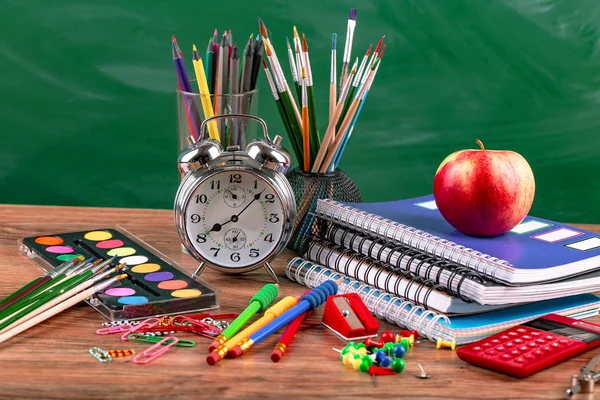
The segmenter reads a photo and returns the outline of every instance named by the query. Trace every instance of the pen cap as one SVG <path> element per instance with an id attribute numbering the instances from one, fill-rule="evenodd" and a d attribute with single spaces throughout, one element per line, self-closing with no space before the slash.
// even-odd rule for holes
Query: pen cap
<path id="1" fill-rule="evenodd" d="M 290 167 L 291 163 L 291 156 L 286 150 L 282 148 L 280 144 L 282 139 L 278 134 L 273 141 L 255 140 L 252 141 L 247 145 L 246 150 L 249 156 L 265 167 L 273 170 L 277 172 L 286 173 Z"/>
<path id="2" fill-rule="evenodd" d="M 208 139 L 191 144 L 180 152 L 178 159 L 178 167 L 181 173 L 185 173 L 194 171 L 200 168 L 205 168 L 208 163 L 218 157 L 223 152 L 223 148 L 217 140 L 212 139 Z"/>

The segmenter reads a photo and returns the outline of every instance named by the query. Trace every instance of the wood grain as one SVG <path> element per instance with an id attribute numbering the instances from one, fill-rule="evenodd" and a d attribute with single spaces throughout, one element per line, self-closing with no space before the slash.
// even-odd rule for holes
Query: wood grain
<path id="1" fill-rule="evenodd" d="M 379 377 L 376 381 L 343 365 L 331 347 L 341 348 L 345 343 L 320 324 L 321 310 L 317 310 L 303 325 L 285 356 L 279 363 L 271 363 L 269 356 L 278 335 L 267 340 L 240 359 L 227 359 L 210 368 L 205 361 L 209 340 L 189 335 L 184 336 L 199 343 L 194 349 L 174 348 L 157 360 L 147 365 L 134 365 L 130 358 L 116 359 L 106 365 L 98 362 L 88 354 L 89 347 L 98 346 L 107 350 L 131 348 L 140 351 L 148 346 L 141 343 L 121 342 L 118 337 L 101 337 L 94 333 L 104 319 L 91 308 L 82 303 L 0 345 L 0 398 L 70 399 L 140 398 L 149 399 L 206 397 L 231 398 L 347 398 L 359 396 L 412 399 L 435 398 L 486 399 L 521 399 L 562 398 L 572 376 L 596 353 L 591 351 L 526 379 L 516 379 L 462 363 L 451 350 L 436 350 L 433 343 L 422 341 L 411 348 L 406 357 L 407 367 L 401 375 Z M 41 270 L 17 252 L 17 239 L 31 235 L 122 226 L 192 271 L 198 264 L 182 253 L 170 210 L 158 210 L 25 206 L 3 205 L 0 209 L 0 295 L 4 297 L 40 274 Z M 221 304 L 223 312 L 240 312 L 249 299 L 270 278 L 262 270 L 241 276 L 224 275 L 207 270 L 202 277 L 222 290 Z M 280 296 L 301 294 L 305 289 L 283 277 L 283 268 L 292 254 L 286 252 L 273 264 L 282 280 Z M 421 363 L 432 378 L 428 380 L 416 379 L 417 363 Z M 591 225 L 580 226 L 600 233 L 600 227 Z M 382 322 L 382 330 L 394 327 Z M 576 398 L 592 398 L 592 395 L 581 395 Z"/>

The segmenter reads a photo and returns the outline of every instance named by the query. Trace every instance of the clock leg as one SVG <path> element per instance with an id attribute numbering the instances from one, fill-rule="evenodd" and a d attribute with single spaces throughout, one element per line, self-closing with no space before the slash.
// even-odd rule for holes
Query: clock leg
<path id="1" fill-rule="evenodd" d="M 203 271 L 206 266 L 204 263 L 205 262 L 201 262 L 197 268 L 194 272 L 192 276 L 192 278 L 194 278 L 200 275 Z"/>
<path id="2" fill-rule="evenodd" d="M 280 282 L 275 272 L 269 263 L 265 263 L 265 268 L 269 274 L 273 279 L 276 283 L 278 283 Z"/>

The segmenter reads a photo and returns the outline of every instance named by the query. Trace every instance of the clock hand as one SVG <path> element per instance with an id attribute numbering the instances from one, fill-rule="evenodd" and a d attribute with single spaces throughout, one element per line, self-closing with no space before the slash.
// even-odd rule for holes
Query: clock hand
<path id="1" fill-rule="evenodd" d="M 237 200 L 237 195 L 236 195 L 228 189 L 225 190 L 228 192 L 229 192 L 234 200 Z"/>
<path id="2" fill-rule="evenodd" d="M 215 223 L 211 229 L 208 231 L 204 233 L 207 234 L 214 231 L 214 232 L 218 232 L 221 231 L 222 227 L 228 223 L 233 222 L 235 222 L 234 223 L 238 221 L 238 216 L 234 215 L 229 220 L 221 224 L 217 223 Z"/>
<path id="3" fill-rule="evenodd" d="M 255 194 L 251 202 L 243 209 L 237 214 L 236 219 L 251 205 L 254 201 L 259 200 L 262 194 L 266 189 L 262 189 L 264 190 L 260 192 L 256 194 Z M 236 220 L 235 222 L 237 222 Z"/>

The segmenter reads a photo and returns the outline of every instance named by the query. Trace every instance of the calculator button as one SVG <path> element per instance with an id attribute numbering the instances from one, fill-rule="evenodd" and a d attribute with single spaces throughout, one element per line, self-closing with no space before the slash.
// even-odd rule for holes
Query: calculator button
<path id="1" fill-rule="evenodd" d="M 515 345 L 514 343 L 510 342 L 503 344 L 508 348 L 514 347 Z"/>
<path id="2" fill-rule="evenodd" d="M 511 339 L 508 337 L 510 336 L 504 335 L 502 335 L 500 338 L 500 339 L 505 340 Z"/>
<path id="3" fill-rule="evenodd" d="M 536 357 L 532 354 L 526 354 L 522 357 L 528 360 L 534 360 L 535 358 Z"/>
<path id="4" fill-rule="evenodd" d="M 518 350 L 513 350 L 509 352 L 511 353 L 509 354 L 515 355 L 519 355 L 521 352 Z"/>
<path id="5" fill-rule="evenodd" d="M 555 337 L 551 335 L 546 335 L 545 338 L 546 340 L 550 341 L 555 339 Z"/>
<path id="6" fill-rule="evenodd" d="M 531 334 L 529 335 L 536 337 L 540 336 L 541 334 L 538 332 L 533 331 L 529 333 Z"/>
<path id="7" fill-rule="evenodd" d="M 540 344 L 544 344 L 547 342 L 543 339 L 537 339 L 536 342 Z"/>
<path id="8" fill-rule="evenodd" d="M 532 352 L 535 356 L 539 356 L 543 355 L 543 351 L 541 350 L 536 350 Z"/>
<path id="9" fill-rule="evenodd" d="M 481 344 L 481 346 L 487 348 L 493 346 L 489 343 L 485 343 Z"/>
<path id="10" fill-rule="evenodd" d="M 526 333 L 527 331 L 527 330 L 522 328 L 518 328 L 516 331 L 519 333 Z"/>
<path id="11" fill-rule="evenodd" d="M 514 342 L 515 343 L 519 344 L 524 342 L 523 341 L 522 339 L 515 339 Z"/>
<path id="12" fill-rule="evenodd" d="M 497 353 L 497 351 L 496 351 L 492 349 L 493 350 L 489 350 L 485 352 L 485 354 L 490 355 L 496 355 Z"/>
<path id="13" fill-rule="evenodd" d="M 524 340 L 530 340 L 532 339 L 531 336 L 527 335 L 523 335 L 521 338 Z"/>
<path id="14" fill-rule="evenodd" d="M 513 361 L 516 363 L 517 363 L 521 364 L 525 362 L 525 359 L 521 357 L 517 357 L 519 358 L 515 358 Z"/>
<path id="15" fill-rule="evenodd" d="M 475 346 L 471 349 L 474 351 L 481 351 L 482 349 L 483 348 L 479 346 Z"/>
<path id="16" fill-rule="evenodd" d="M 523 346 L 519 347 L 519 350 L 524 351 L 524 352 L 529 350 L 530 349 L 526 346 Z"/>
<path id="17" fill-rule="evenodd" d="M 518 336 L 519 335 L 515 332 L 511 331 L 512 332 L 508 332 L 508 335 L 514 337 L 514 336 Z"/>
<path id="18" fill-rule="evenodd" d="M 529 344 L 528 342 L 528 346 L 532 348 L 538 347 L 536 346 L 538 345 L 534 342 L 530 342 Z"/>
<path id="19" fill-rule="evenodd" d="M 507 360 L 511 358 L 511 356 L 507 354 L 503 354 L 499 357 L 505 360 Z"/>
<path id="20" fill-rule="evenodd" d="M 496 344 L 500 343 L 500 340 L 496 339 L 494 339 L 490 341 L 491 343 Z"/>
<path id="21" fill-rule="evenodd" d="M 555 348 L 559 348 L 563 346 L 560 343 L 556 342 L 555 342 L 551 344 L 551 347 Z"/>
<path id="22" fill-rule="evenodd" d="M 542 346 L 542 350 L 546 352 L 549 352 L 553 350 L 548 346 L 544 346 L 543 348 Z"/>
<path id="23" fill-rule="evenodd" d="M 495 350 L 500 351 L 504 351 L 506 348 L 503 346 L 499 346 L 495 348 L 497 349 Z"/>
<path id="24" fill-rule="evenodd" d="M 558 341 L 560 342 L 559 343 L 567 345 L 565 344 L 569 344 L 569 340 L 563 339 L 562 339 Z"/>

